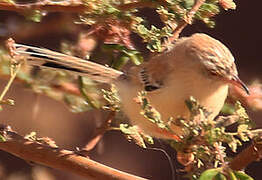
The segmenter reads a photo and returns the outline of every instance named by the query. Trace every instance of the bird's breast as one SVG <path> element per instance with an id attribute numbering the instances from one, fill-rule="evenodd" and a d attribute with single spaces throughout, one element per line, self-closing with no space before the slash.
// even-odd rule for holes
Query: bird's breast
<path id="1" fill-rule="evenodd" d="M 227 96 L 228 89 L 228 85 L 223 82 L 215 82 L 198 73 L 194 74 L 188 74 L 189 72 L 176 72 L 170 74 L 162 88 L 152 92 L 148 92 L 147 96 L 151 104 L 156 110 L 160 112 L 163 121 L 166 122 L 168 121 L 170 117 L 176 118 L 181 116 L 187 118 L 189 117 L 189 111 L 185 104 L 185 100 L 189 99 L 192 95 L 200 104 L 205 107 L 212 112 L 211 118 L 213 119 L 219 112 L 223 106 L 225 100 Z M 119 94 L 122 102 L 122 109 L 128 117 L 133 125 L 136 125 L 147 134 L 155 137 L 162 138 L 169 138 L 162 133 L 157 130 L 157 126 L 141 115 L 141 105 L 135 102 L 134 98 L 137 97 L 139 91 L 143 91 L 143 86 L 136 83 L 134 84 L 128 81 L 121 81 L 116 83 L 119 90 Z M 171 128 L 177 134 L 183 133 L 180 127 L 175 126 Z"/>

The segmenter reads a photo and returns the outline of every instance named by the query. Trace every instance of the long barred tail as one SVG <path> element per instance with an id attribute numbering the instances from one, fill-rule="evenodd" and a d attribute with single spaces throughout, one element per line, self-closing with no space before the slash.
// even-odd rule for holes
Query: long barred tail
<path id="1" fill-rule="evenodd" d="M 92 62 L 75 57 L 67 55 L 53 51 L 47 49 L 34 47 L 20 44 L 14 44 L 15 48 L 16 48 L 15 53 L 21 56 L 25 57 L 30 65 L 38 66 L 47 68 L 60 69 L 66 70 L 83 76 L 87 76 L 96 81 L 105 83 L 109 83 L 116 79 L 121 75 L 123 74 L 123 72 Z"/>

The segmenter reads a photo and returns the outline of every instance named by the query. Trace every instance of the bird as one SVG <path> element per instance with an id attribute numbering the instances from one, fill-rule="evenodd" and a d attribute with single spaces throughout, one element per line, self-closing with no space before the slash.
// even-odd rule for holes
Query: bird
<path id="1" fill-rule="evenodd" d="M 26 58 L 29 64 L 57 69 L 58 68 L 72 71 L 83 76 L 87 76 L 96 81 L 104 83 L 114 83 L 117 89 L 121 100 L 121 109 L 127 116 L 131 124 L 139 128 L 142 132 L 155 138 L 179 140 L 179 136 L 183 135 L 183 128 L 174 123 L 170 125 L 170 130 L 160 128 L 154 123 L 145 118 L 141 113 L 141 106 L 134 100 L 141 91 L 147 92 L 147 97 L 154 108 L 159 112 L 164 123 L 168 123 L 170 117 L 176 118 L 181 117 L 189 121 L 190 112 L 185 103 L 186 100 L 193 96 L 198 101 L 200 105 L 208 109 L 211 113 L 209 118 L 213 120 L 220 112 L 225 102 L 230 84 L 241 88 L 249 95 L 248 87 L 240 80 L 233 55 L 230 51 L 223 43 L 208 35 L 203 33 L 196 33 L 188 37 L 179 38 L 170 49 L 158 55 L 153 56 L 146 62 L 138 66 L 134 66 L 125 72 L 116 70 L 109 67 L 75 57 L 52 51 L 47 49 L 34 47 L 15 43 L 16 53 L 17 54 Z"/>

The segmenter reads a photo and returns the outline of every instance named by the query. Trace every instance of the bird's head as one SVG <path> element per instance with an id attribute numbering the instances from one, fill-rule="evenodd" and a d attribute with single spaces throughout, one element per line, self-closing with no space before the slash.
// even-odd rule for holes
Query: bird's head
<path id="1" fill-rule="evenodd" d="M 186 47 L 186 54 L 191 57 L 191 59 L 199 61 L 203 68 L 205 72 L 205 74 L 211 78 L 218 79 L 231 85 L 241 87 L 249 95 L 249 91 L 246 85 L 242 82 L 238 76 L 238 74 L 233 55 L 227 47 L 219 41 L 205 34 L 197 33 L 188 38 L 186 38 L 184 42 Z"/>

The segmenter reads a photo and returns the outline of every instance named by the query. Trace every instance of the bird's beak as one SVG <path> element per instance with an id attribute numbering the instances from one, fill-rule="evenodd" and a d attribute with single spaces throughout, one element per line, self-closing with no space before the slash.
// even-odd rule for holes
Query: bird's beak
<path id="1" fill-rule="evenodd" d="M 234 76 L 230 81 L 230 83 L 238 87 L 243 89 L 247 94 L 247 95 L 251 95 L 250 94 L 248 87 L 240 80 L 238 76 Z"/>

